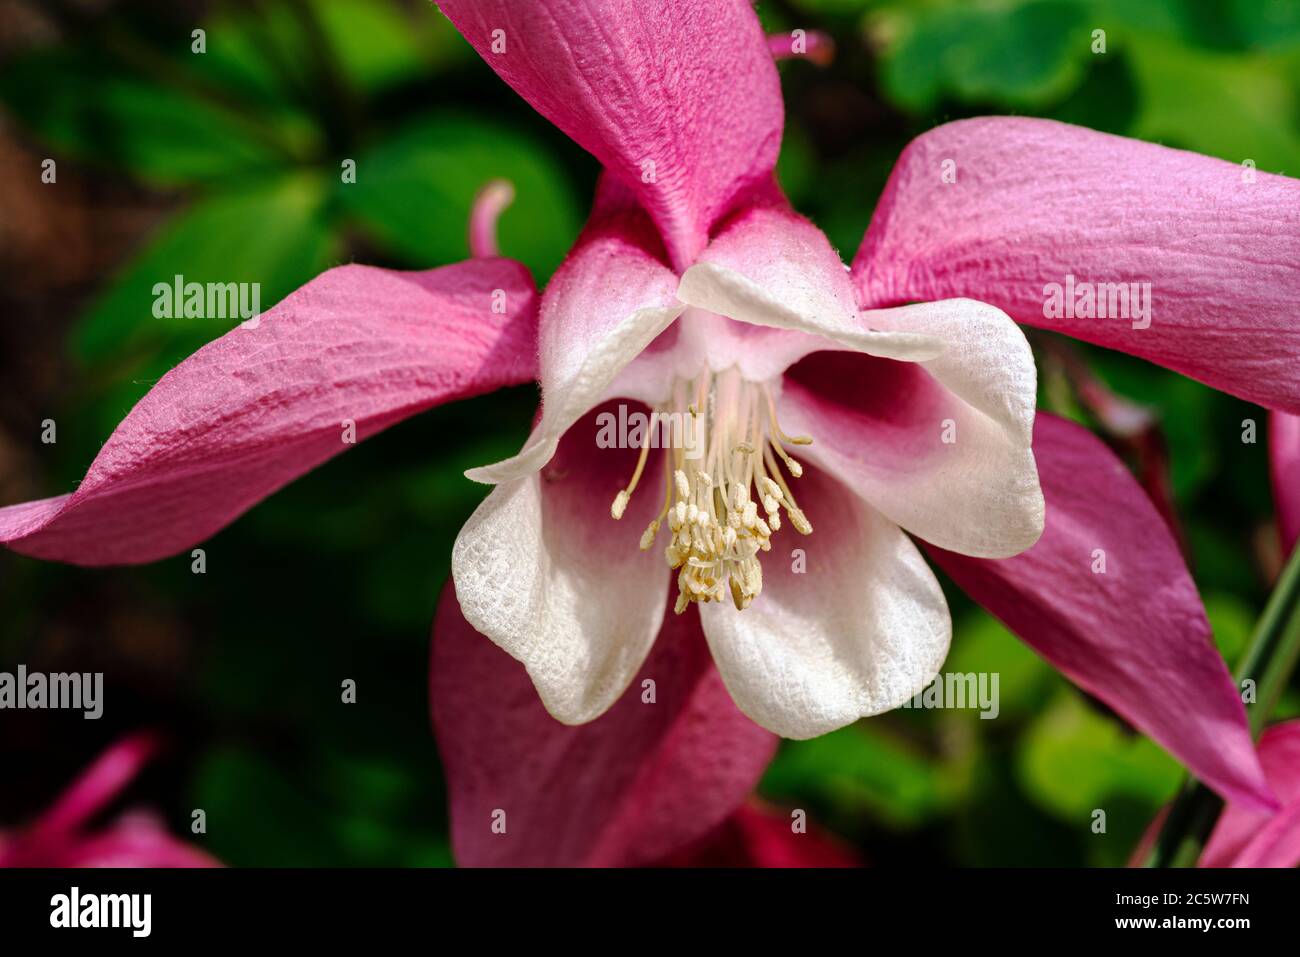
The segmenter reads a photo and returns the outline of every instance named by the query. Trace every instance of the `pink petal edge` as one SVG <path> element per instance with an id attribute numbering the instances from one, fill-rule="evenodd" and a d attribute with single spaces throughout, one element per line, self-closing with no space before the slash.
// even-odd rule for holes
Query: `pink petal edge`
<path id="1" fill-rule="evenodd" d="M 1226 806 L 1201 855 L 1200 867 L 1240 866 L 1294 867 L 1300 864 L 1300 728 L 1300 720 L 1292 720 L 1268 727 L 1260 737 L 1257 747 L 1260 761 L 1266 778 L 1284 808 L 1273 814 L 1231 803 Z"/>
<path id="2" fill-rule="evenodd" d="M 1293 320 L 1300 297 L 1300 180 L 1248 170 L 1234 163 L 1043 119 L 990 117 L 948 123 L 914 139 L 898 160 L 852 268 L 864 307 L 966 296 L 1000 307 L 1021 323 L 1051 329 L 1157 362 L 1214 387 L 1269 407 L 1300 413 L 1300 325 Z M 1142 319 L 1045 317 L 1046 284 L 1066 285 L 1068 275 L 1078 283 L 1150 283 L 1150 326 Z"/>
<path id="3" fill-rule="evenodd" d="M 515 0 L 440 0 L 439 7 L 484 59 L 527 102 L 587 150 L 634 192 L 658 225 L 677 268 L 686 268 L 705 243 L 711 225 L 744 193 L 772 171 L 777 157 L 784 118 L 779 80 L 762 28 L 747 0 L 718 0 L 708 3 L 676 3 L 651 0 L 558 0 L 552 3 L 526 3 Z"/>
<path id="4" fill-rule="evenodd" d="M 602 717 L 580 727 L 562 725 L 545 712 L 523 667 L 464 622 L 451 585 L 444 590 L 434 628 L 431 677 L 432 715 L 448 783 L 454 853 L 463 866 L 612 866 L 650 864 L 695 841 L 721 823 L 749 794 L 774 752 L 777 739 L 738 713 L 714 668 L 695 614 L 669 615 L 647 662 L 622 698 Z M 496 811 L 505 812 L 505 834 L 492 831 Z M 647 681 L 654 681 L 655 703 L 643 703 Z"/>
<path id="5" fill-rule="evenodd" d="M 536 372 L 535 291 L 525 267 L 508 260 L 488 258 L 410 274 L 350 264 L 327 271 L 260 317 L 255 327 L 237 327 L 170 370 L 133 409 L 109 438 L 74 493 L 0 509 L 0 543 L 24 555 L 90 566 L 146 562 L 172 555 L 212 535 L 261 499 L 360 440 L 429 407 L 532 379 Z"/>
<path id="6" fill-rule="evenodd" d="M 1270 470 L 1282 552 L 1284 557 L 1290 554 L 1300 536 L 1300 416 L 1275 411 L 1270 417 Z"/>
<path id="7" fill-rule="evenodd" d="M 1046 527 L 1037 545 L 1017 557 L 995 560 L 968 558 L 929 546 L 929 555 L 967 592 L 1080 687 L 1098 697 L 1185 763 L 1189 770 L 1226 799 L 1269 811 L 1277 807 L 1255 752 L 1236 685 L 1215 648 L 1199 595 L 1168 528 L 1128 470 L 1098 438 L 1079 426 L 1040 411 L 1035 425 L 1034 448 L 1046 503 Z M 1102 552 L 1106 571 L 1094 573 Z"/>

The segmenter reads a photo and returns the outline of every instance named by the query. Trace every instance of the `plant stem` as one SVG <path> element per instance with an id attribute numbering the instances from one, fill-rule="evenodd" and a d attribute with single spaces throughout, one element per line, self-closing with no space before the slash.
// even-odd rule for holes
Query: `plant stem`
<path id="1" fill-rule="evenodd" d="M 1255 683 L 1255 700 L 1248 710 L 1249 725 L 1253 736 L 1258 736 L 1286 686 L 1300 656 L 1300 547 L 1291 554 L 1260 618 L 1251 641 L 1235 675 L 1239 686 L 1249 680 Z M 1170 809 L 1146 863 L 1148 867 L 1193 866 L 1216 821 L 1223 801 L 1202 783 L 1190 778 Z"/>

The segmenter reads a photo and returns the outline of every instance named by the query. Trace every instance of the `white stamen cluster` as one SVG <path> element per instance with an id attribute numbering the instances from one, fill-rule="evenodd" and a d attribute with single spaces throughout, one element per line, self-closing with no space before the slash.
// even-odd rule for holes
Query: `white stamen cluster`
<path id="1" fill-rule="evenodd" d="M 725 601 L 728 596 L 739 611 L 749 606 L 762 589 L 762 572 L 758 555 L 771 549 L 771 535 L 781 528 L 781 509 L 798 532 L 810 535 L 812 526 L 797 505 L 777 462 L 779 458 L 794 479 L 802 476 L 802 466 L 787 453 L 782 442 L 798 445 L 811 444 L 811 438 L 786 436 L 778 426 L 774 402 L 765 387 L 743 380 L 735 368 L 716 374 L 706 371 L 695 382 L 679 382 L 674 391 L 674 407 L 686 408 L 693 424 L 688 447 L 671 448 L 672 467 L 665 466 L 666 493 L 664 506 L 642 535 L 640 549 L 649 550 L 666 519 L 671 536 L 664 553 L 670 567 L 679 570 L 675 611 L 680 615 L 691 602 Z M 621 519 L 644 468 L 650 443 L 648 438 L 631 481 L 610 506 L 612 518 Z M 687 397 L 693 395 L 694 402 L 686 406 Z"/>

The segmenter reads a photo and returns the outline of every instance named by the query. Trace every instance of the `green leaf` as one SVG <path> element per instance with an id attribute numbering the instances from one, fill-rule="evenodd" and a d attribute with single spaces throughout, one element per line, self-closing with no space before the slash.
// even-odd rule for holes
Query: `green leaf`
<path id="1" fill-rule="evenodd" d="M 251 13 L 240 9 L 215 16 L 208 25 L 208 52 L 201 63 L 205 72 L 247 92 L 289 100 L 314 80 L 323 54 L 335 63 L 346 88 L 368 96 L 426 73 L 437 63 L 457 59 L 470 52 L 449 22 L 431 5 L 408 6 L 372 0 L 305 0 L 297 11 L 292 4 L 266 5 Z"/>
<path id="2" fill-rule="evenodd" d="M 269 183 L 200 200 L 166 224 L 108 286 L 74 328 L 71 339 L 72 354 L 83 364 L 116 363 L 120 368 L 114 378 L 123 379 L 122 371 L 143 372 L 152 379 L 205 343 L 220 336 L 238 323 L 240 318 L 156 318 L 153 313 L 155 283 L 172 283 L 178 274 L 187 282 L 260 283 L 260 303 L 263 311 L 327 267 L 336 257 L 336 246 L 323 212 L 327 189 L 317 177 L 300 175 L 280 178 Z M 140 383 L 126 383 L 117 399 L 130 405 L 144 390 Z"/>
<path id="3" fill-rule="evenodd" d="M 1140 94 L 1140 106 L 1131 134 L 1142 139 L 1161 142 L 1239 163 L 1251 159 L 1260 170 L 1300 172 L 1300 135 L 1293 124 L 1279 119 L 1297 116 L 1297 90 L 1277 63 L 1260 56 L 1212 52 L 1184 47 L 1154 36 L 1130 38 L 1124 51 L 1130 56 Z"/>
<path id="4" fill-rule="evenodd" d="M 1257 615 L 1246 602 L 1229 592 L 1205 592 L 1204 601 L 1207 614 L 1212 626 L 1216 647 L 1230 666 L 1238 661 L 1250 640 Z"/>
<path id="5" fill-rule="evenodd" d="M 578 212 L 567 176 L 536 142 L 510 127 L 457 113 L 432 113 L 358 159 L 356 184 L 342 185 L 340 195 L 347 209 L 379 242 L 414 265 L 426 267 L 462 260 L 468 256 L 467 227 L 474 198 L 485 183 L 494 178 L 508 178 L 515 186 L 515 203 L 500 217 L 499 238 L 502 254 L 522 261 L 541 279 L 549 275 L 562 260 L 579 232 Z"/>
<path id="6" fill-rule="evenodd" d="M 932 110 L 942 98 L 950 96 L 965 102 L 1020 108 L 1039 108 L 1063 98 L 1081 82 L 1091 52 L 1085 14 L 1075 0 L 1023 0 L 1015 3 L 973 7 L 963 3 L 919 7 L 900 6 L 878 15 L 873 22 L 872 35 L 883 39 L 882 78 L 885 89 L 900 105 L 912 110 Z"/>
<path id="7" fill-rule="evenodd" d="M 34 52 L 7 66 L 0 76 L 0 100 L 52 150 L 86 162 L 119 168 L 153 184 L 170 185 L 209 180 L 273 167 L 282 160 L 276 149 L 259 140 L 235 112 L 219 109 L 170 84 L 154 81 L 128 72 L 93 51 L 69 48 Z"/>
<path id="8" fill-rule="evenodd" d="M 1230 15 L 1238 34 L 1250 48 L 1274 50 L 1293 51 L 1300 47 L 1300 4 L 1283 0 L 1228 0 Z"/>
<path id="9" fill-rule="evenodd" d="M 1148 803 L 1152 811 L 1172 797 L 1183 775 L 1177 762 L 1147 738 L 1129 734 L 1114 720 L 1091 710 L 1075 692 L 1063 689 L 1052 706 L 1033 724 L 1023 741 L 1019 771 L 1027 792 L 1046 809 L 1068 821 L 1084 822 L 1094 809 L 1105 806 L 1106 801 L 1121 797 L 1138 798 Z"/>
<path id="10" fill-rule="evenodd" d="M 760 782 L 761 793 L 776 798 L 812 797 L 838 814 L 850 815 L 864 806 L 896 827 L 914 827 L 944 808 L 949 801 L 956 782 L 942 773 L 940 768 L 900 741 L 864 722 L 814 739 L 785 742 Z"/>
<path id="11" fill-rule="evenodd" d="M 998 675 L 998 718 L 1010 717 L 1024 713 L 1035 707 L 1053 681 L 1053 671 L 1042 659 L 994 618 L 983 611 L 975 611 L 962 618 L 955 629 L 954 644 L 942 671 L 949 673 L 986 673 Z M 979 719 L 979 711 L 968 712 L 981 723 L 990 719 Z"/>

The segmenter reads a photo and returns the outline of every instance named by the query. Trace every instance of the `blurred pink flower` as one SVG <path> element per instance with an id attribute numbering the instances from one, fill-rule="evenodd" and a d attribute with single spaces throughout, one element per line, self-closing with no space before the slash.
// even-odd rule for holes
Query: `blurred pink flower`
<path id="1" fill-rule="evenodd" d="M 116 429 L 74 494 L 0 509 L 0 540 L 24 554 L 91 565 L 152 561 L 189 548 L 292 479 L 343 450 L 347 422 L 361 439 L 431 406 L 537 378 L 544 394 L 540 420 L 518 456 L 469 474 L 496 486 L 459 535 L 434 637 L 433 712 L 450 784 L 455 848 L 462 863 L 646 863 L 717 828 L 752 789 L 779 735 L 807 738 L 897 706 L 928 684 L 946 657 L 951 625 L 943 595 L 916 545 L 1046 659 L 1169 749 L 1223 796 L 1246 805 L 1273 807 L 1234 683 L 1214 647 L 1197 591 L 1166 525 L 1119 459 L 1085 429 L 1035 411 L 1036 371 L 1018 322 L 1056 330 L 1149 359 L 1271 408 L 1300 412 L 1300 333 L 1291 317 L 1300 289 L 1300 184 L 1262 172 L 1247 185 L 1234 164 L 1049 121 L 994 117 L 949 123 L 916 139 L 900 157 L 850 270 L 818 229 L 791 209 L 773 178 L 784 113 L 769 44 L 745 0 L 679 4 L 626 0 L 444 0 L 441 8 L 504 81 L 605 165 L 588 225 L 538 303 L 526 270 L 505 258 L 483 258 L 415 274 L 348 265 L 325 273 L 271 310 L 257 327 L 231 330 L 168 373 Z M 598 449 L 600 414 L 621 398 L 703 424 L 704 457 Z M 1061 315 L 1043 305 L 1047 287 L 1152 280 L 1148 323 Z M 663 558 L 679 572 L 675 601 Z"/>
<path id="2" fill-rule="evenodd" d="M 806 830 L 795 832 L 790 812 L 751 800 L 742 805 L 714 831 L 657 863 L 661 866 L 680 867 L 773 868 L 848 868 L 861 866 L 862 862 L 852 850 L 836 837 L 810 821 L 805 821 Z"/>
<path id="3" fill-rule="evenodd" d="M 1210 867 L 1266 867 L 1293 868 L 1300 864 L 1300 720 L 1291 720 L 1266 729 L 1258 742 L 1259 755 L 1268 782 L 1281 805 L 1280 809 L 1270 814 L 1253 807 L 1230 803 L 1225 808 L 1202 853 L 1199 865 Z"/>
<path id="4" fill-rule="evenodd" d="M 201 850 L 170 835 L 161 821 L 147 812 L 127 812 L 103 827 L 92 827 L 92 819 L 118 796 L 157 752 L 158 742 L 151 734 L 137 734 L 119 740 L 100 755 L 45 813 L 28 827 L 16 832 L 0 833 L 0 867 L 69 868 L 127 867 L 132 868 L 220 867 L 219 863 Z"/>
<path id="5" fill-rule="evenodd" d="M 1293 868 L 1300 865 L 1300 720 L 1291 720 L 1265 729 L 1258 743 L 1260 760 L 1270 787 L 1280 803 L 1280 808 L 1272 812 L 1232 803 L 1225 806 L 1198 860 L 1200 867 L 1260 867 Z M 1165 819 L 1167 808 L 1155 818 L 1130 858 L 1130 866 L 1141 866 L 1150 853 Z"/>
<path id="6" fill-rule="evenodd" d="M 1271 474 L 1280 542 L 1284 559 L 1290 554 L 1300 536 L 1300 416 L 1275 411 L 1270 418 L 1270 454 Z"/>

